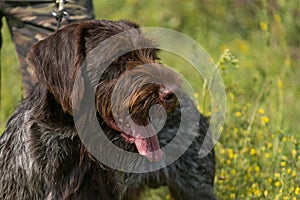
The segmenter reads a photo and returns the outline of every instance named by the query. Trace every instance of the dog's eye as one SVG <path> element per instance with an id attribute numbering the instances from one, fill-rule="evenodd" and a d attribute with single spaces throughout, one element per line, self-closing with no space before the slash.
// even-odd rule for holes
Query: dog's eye
<path id="1" fill-rule="evenodd" d="M 134 57 L 130 57 L 126 60 L 129 61 L 135 61 L 135 58 Z"/>

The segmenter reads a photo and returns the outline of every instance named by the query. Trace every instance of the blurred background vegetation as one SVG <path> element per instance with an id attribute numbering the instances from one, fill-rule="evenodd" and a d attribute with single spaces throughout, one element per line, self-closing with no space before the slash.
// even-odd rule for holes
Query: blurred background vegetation
<path id="1" fill-rule="evenodd" d="M 217 164 L 217 173 L 215 181 L 215 189 L 220 199 L 282 199 L 293 200 L 300 199 L 300 122 L 300 61 L 300 0 L 264 0 L 260 1 L 244 0 L 189 0 L 185 1 L 175 0 L 154 1 L 144 0 L 96 0 L 94 4 L 97 19 L 129 19 L 135 21 L 143 26 L 162 27 L 173 29 L 182 32 L 199 42 L 219 65 L 226 89 L 227 97 L 227 115 L 224 128 L 216 146 Z M 1 54 L 2 76 L 0 123 L 0 130 L 3 130 L 7 119 L 21 99 L 21 81 L 18 64 L 14 47 L 10 40 L 7 28 L 3 28 L 4 41 Z M 160 189 L 146 194 L 144 199 L 154 200 L 171 199 L 167 191 Z M 192 84 L 196 89 L 195 97 L 199 102 L 203 101 L 201 80 Z M 238 64 L 231 59 L 219 60 L 225 49 L 230 49 L 229 54 L 239 60 Z M 206 114 L 210 114 L 209 106 L 203 107 L 199 103 L 199 109 Z M 187 77 L 189 72 L 182 71 Z"/>

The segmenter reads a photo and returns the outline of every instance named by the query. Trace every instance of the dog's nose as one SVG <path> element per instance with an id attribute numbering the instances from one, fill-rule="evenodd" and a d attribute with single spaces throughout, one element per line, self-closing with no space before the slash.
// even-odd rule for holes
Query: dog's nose
<path id="1" fill-rule="evenodd" d="M 159 92 L 159 96 L 162 101 L 169 103 L 171 103 L 176 100 L 176 97 L 174 93 L 169 89 L 165 87 L 160 87 Z"/>

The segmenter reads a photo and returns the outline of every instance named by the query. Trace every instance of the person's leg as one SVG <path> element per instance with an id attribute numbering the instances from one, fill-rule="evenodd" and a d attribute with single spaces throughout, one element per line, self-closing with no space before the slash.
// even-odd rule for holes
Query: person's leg
<path id="1" fill-rule="evenodd" d="M 2 42 L 2 30 L 1 32 L 2 28 L 2 20 L 1 5 L 0 8 L 0 50 L 1 52 Z M 1 54 L 0 56 L 0 110 L 1 108 L 1 101 L 2 99 L 1 96 L 2 98 L 1 93 L 2 83 L 2 79 L 1 64 Z"/>
<path id="2" fill-rule="evenodd" d="M 10 5 L 6 7 L 6 15 L 7 21 L 12 37 L 14 43 L 18 54 L 18 58 L 20 62 L 23 82 L 23 86 L 25 97 L 33 87 L 35 80 L 32 69 L 27 65 L 25 58 L 31 47 L 35 43 L 39 40 L 43 39 L 56 30 L 57 24 L 56 19 L 52 16 L 51 11 L 56 7 L 54 1 L 40 1 L 39 3 L 31 2 L 8 2 L 7 4 Z M 64 18 L 61 23 L 61 27 L 72 22 L 82 20 L 94 19 L 92 0 L 69 0 L 67 4 L 65 4 L 66 11 L 70 14 L 68 19 Z"/>

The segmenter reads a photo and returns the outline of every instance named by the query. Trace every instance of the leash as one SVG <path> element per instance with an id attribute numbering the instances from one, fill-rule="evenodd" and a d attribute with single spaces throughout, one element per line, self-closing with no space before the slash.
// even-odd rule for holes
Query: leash
<path id="1" fill-rule="evenodd" d="M 53 9 L 52 12 L 53 17 L 55 17 L 57 21 L 57 29 L 61 28 L 60 27 L 60 24 L 63 18 L 66 17 L 66 19 L 69 15 L 64 6 L 68 1 L 69 0 L 56 0 L 56 9 Z"/>

